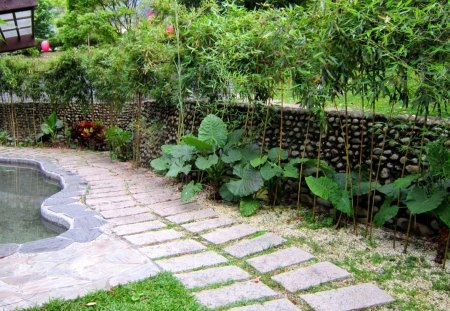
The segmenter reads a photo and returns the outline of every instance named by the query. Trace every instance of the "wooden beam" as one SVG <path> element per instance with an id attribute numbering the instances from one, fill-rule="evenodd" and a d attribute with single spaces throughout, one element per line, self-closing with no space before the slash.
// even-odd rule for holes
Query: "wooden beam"
<path id="1" fill-rule="evenodd" d="M 24 11 L 22 10 L 32 9 L 37 7 L 37 0 L 0 0 L 0 13 L 4 14 L 6 13 L 10 13 L 16 11 Z"/>
<path id="2" fill-rule="evenodd" d="M 17 50 L 22 49 L 33 47 L 35 46 L 35 39 L 33 35 L 24 35 L 19 38 L 18 37 L 14 37 L 6 39 L 6 41 L 0 41 L 0 53 L 4 52 L 8 52 Z"/>

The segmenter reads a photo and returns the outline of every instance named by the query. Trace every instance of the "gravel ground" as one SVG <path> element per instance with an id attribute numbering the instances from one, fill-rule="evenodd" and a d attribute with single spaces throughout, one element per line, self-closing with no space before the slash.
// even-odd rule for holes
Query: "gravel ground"
<path id="1" fill-rule="evenodd" d="M 367 282 L 374 282 L 393 296 L 397 301 L 388 308 L 377 308 L 381 310 L 450 310 L 450 261 L 447 261 L 447 267 L 445 271 L 433 261 L 436 254 L 435 245 L 421 239 L 413 239 L 410 244 L 407 255 L 402 253 L 403 243 L 397 242 L 397 247 L 393 250 L 392 232 L 380 229 L 374 229 L 374 239 L 370 241 L 364 238 L 361 234 L 354 234 L 353 227 L 349 226 L 338 230 L 333 227 L 325 227 L 314 229 L 299 215 L 298 210 L 286 207 L 264 207 L 251 217 L 241 217 L 237 206 L 209 200 L 202 197 L 201 201 L 222 215 L 238 220 L 266 231 L 272 232 L 287 238 L 292 244 L 300 247 L 312 253 L 321 261 L 325 260 L 330 261 L 346 269 L 353 274 L 354 280 L 345 282 L 352 284 Z M 298 294 L 289 297 L 302 305 Z M 318 290 L 333 288 L 333 285 L 321 286 Z M 361 232 L 365 229 L 360 225 Z"/>

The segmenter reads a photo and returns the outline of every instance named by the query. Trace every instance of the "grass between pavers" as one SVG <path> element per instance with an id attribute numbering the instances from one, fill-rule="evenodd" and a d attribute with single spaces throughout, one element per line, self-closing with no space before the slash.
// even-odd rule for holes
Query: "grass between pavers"
<path id="1" fill-rule="evenodd" d="M 126 311 L 133 310 L 172 311 L 176 310 L 197 311 L 207 311 L 209 309 L 199 304 L 188 290 L 174 277 L 169 273 L 163 272 L 152 278 L 137 282 L 134 282 L 112 288 L 109 290 L 102 290 L 94 292 L 82 297 L 66 301 L 60 299 L 51 301 L 41 307 L 32 307 L 27 311 L 56 311 L 65 310 L 69 311 L 76 310 L 121 310 Z"/>

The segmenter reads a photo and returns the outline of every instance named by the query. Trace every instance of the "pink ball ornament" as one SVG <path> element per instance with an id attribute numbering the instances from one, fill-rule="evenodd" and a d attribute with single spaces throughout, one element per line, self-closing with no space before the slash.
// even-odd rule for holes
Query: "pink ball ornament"
<path id="1" fill-rule="evenodd" d="M 47 41 L 42 41 L 41 44 L 41 48 L 42 52 L 48 52 L 50 49 L 50 43 Z"/>

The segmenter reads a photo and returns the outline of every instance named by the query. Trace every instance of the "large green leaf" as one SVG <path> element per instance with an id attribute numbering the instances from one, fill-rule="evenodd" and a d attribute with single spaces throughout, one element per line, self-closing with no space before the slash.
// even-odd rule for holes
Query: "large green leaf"
<path id="1" fill-rule="evenodd" d="M 239 144 L 239 143 L 244 132 L 244 129 L 233 130 L 228 136 L 228 139 L 226 145 L 226 149 L 233 147 Z"/>
<path id="2" fill-rule="evenodd" d="M 278 161 L 279 154 L 280 152 L 281 160 L 286 160 L 288 157 L 288 153 L 286 150 L 282 149 L 281 148 L 281 152 L 279 148 L 275 147 L 276 148 L 271 148 L 268 152 L 268 157 L 271 161 L 276 162 Z"/>
<path id="3" fill-rule="evenodd" d="M 338 185 L 331 179 L 327 177 L 323 177 L 323 176 L 318 178 L 311 176 L 309 176 L 305 178 L 305 180 L 312 193 L 320 197 L 325 200 L 330 200 L 330 199 L 334 192 L 338 190 Z"/>
<path id="4" fill-rule="evenodd" d="M 53 133 L 53 129 L 50 125 L 46 123 L 42 123 L 41 126 L 41 130 L 43 133 L 49 135 L 47 134 L 51 134 Z"/>
<path id="5" fill-rule="evenodd" d="M 214 165 L 218 163 L 218 157 L 216 154 L 212 154 L 211 156 L 205 157 L 200 156 L 196 159 L 195 163 L 196 167 L 200 169 L 201 170 L 206 170 Z"/>
<path id="6" fill-rule="evenodd" d="M 276 176 L 281 176 L 283 173 L 283 169 L 274 163 L 268 162 L 261 168 L 260 172 L 263 179 L 267 181 L 271 179 Z"/>
<path id="7" fill-rule="evenodd" d="M 214 115 L 210 114 L 203 119 L 200 125 L 198 132 L 198 138 L 203 141 L 218 147 L 222 147 L 226 145 L 228 135 L 227 126 L 220 118 Z"/>
<path id="8" fill-rule="evenodd" d="M 351 201 L 350 194 L 347 190 L 343 190 L 343 189 L 338 188 L 334 190 L 333 191 L 330 196 L 330 201 L 336 209 L 349 216 L 351 216 L 353 212 L 352 207 Z"/>
<path id="9" fill-rule="evenodd" d="M 194 147 L 201 152 L 212 152 L 213 150 L 213 146 L 210 144 L 206 142 L 202 141 L 196 137 L 191 135 L 187 135 L 182 138 L 183 143 L 190 146 Z"/>
<path id="10" fill-rule="evenodd" d="M 295 178 L 295 179 L 299 178 L 299 171 L 298 169 L 295 165 L 290 162 L 288 164 L 284 166 L 283 171 L 283 176 L 289 178 Z"/>
<path id="11" fill-rule="evenodd" d="M 404 189 L 409 187 L 412 183 L 413 182 L 421 177 L 421 175 L 419 174 L 413 174 L 400 178 L 396 179 L 393 183 L 394 187 L 394 190 Z"/>
<path id="12" fill-rule="evenodd" d="M 248 161 L 249 162 L 255 158 L 259 157 L 260 153 L 260 151 L 259 147 L 255 144 L 249 144 L 243 147 L 244 148 L 239 149 L 242 155 L 242 160 Z"/>
<path id="13" fill-rule="evenodd" d="M 384 202 L 380 208 L 380 209 L 374 217 L 373 222 L 377 227 L 382 227 L 386 221 L 391 219 L 395 217 L 398 213 L 399 209 L 399 205 L 392 205 L 390 204 L 390 200 L 388 197 Z"/>
<path id="14" fill-rule="evenodd" d="M 238 202 L 240 198 L 239 196 L 236 196 L 231 193 L 228 188 L 228 186 L 227 184 L 223 184 L 219 190 L 219 193 L 223 200 L 231 202 Z"/>
<path id="15" fill-rule="evenodd" d="M 61 129 L 62 128 L 64 124 L 63 121 L 58 119 L 55 124 L 55 128 L 57 129 Z"/>
<path id="16" fill-rule="evenodd" d="M 436 211 L 437 214 L 441 220 L 441 221 L 445 223 L 448 228 L 450 228 L 450 198 L 448 198 L 447 201 L 440 205 L 439 207 Z"/>
<path id="17" fill-rule="evenodd" d="M 168 170 L 170 166 L 170 160 L 166 157 L 168 156 L 162 156 L 151 161 L 150 164 L 154 170 L 155 169 L 156 171 L 160 171 L 162 172 Z"/>
<path id="18" fill-rule="evenodd" d="M 353 186 L 353 190 L 356 195 L 364 195 L 369 193 L 369 192 L 379 188 L 380 186 L 381 185 L 377 182 L 371 182 L 371 183 L 367 181 L 361 181 L 358 186 L 358 183 L 357 183 Z"/>
<path id="19" fill-rule="evenodd" d="M 247 167 L 240 170 L 239 175 L 242 179 L 231 181 L 227 183 L 229 191 L 234 195 L 242 197 L 250 195 L 257 191 L 263 186 L 264 182 L 261 176 L 260 172 L 252 168 Z"/>
<path id="20" fill-rule="evenodd" d="M 246 216 L 250 216 L 254 214 L 260 207 L 260 205 L 261 205 L 259 201 L 251 198 L 242 198 L 240 202 L 240 211 L 241 215 Z"/>
<path id="21" fill-rule="evenodd" d="M 426 188 L 415 187 L 411 189 L 406 198 L 406 204 L 408 209 L 414 214 L 418 214 L 428 212 L 434 210 L 439 207 L 439 206 L 447 196 L 447 192 L 443 189 L 438 190 L 428 195 Z"/>
<path id="22" fill-rule="evenodd" d="M 252 167 L 256 168 L 267 162 L 267 156 L 261 156 L 263 157 L 258 157 L 251 160 L 250 163 L 252 166 Z"/>
<path id="23" fill-rule="evenodd" d="M 233 163 L 238 161 L 242 159 L 242 155 L 240 151 L 235 149 L 232 149 L 228 150 L 224 153 L 221 156 L 221 160 L 225 163 Z"/>
<path id="24" fill-rule="evenodd" d="M 167 155 L 172 155 L 172 149 L 177 145 L 171 144 L 165 144 L 167 145 L 162 145 L 161 148 L 162 152 Z"/>
<path id="25" fill-rule="evenodd" d="M 177 174 L 183 173 L 186 175 L 188 175 L 191 170 L 191 166 L 190 164 L 186 165 L 184 161 L 180 159 L 174 159 L 170 166 L 170 167 L 167 173 L 166 174 L 167 177 L 176 177 L 179 175 Z"/>
<path id="26" fill-rule="evenodd" d="M 191 200 L 195 195 L 197 193 L 201 191 L 203 187 L 201 183 L 198 183 L 194 181 L 189 182 L 191 183 L 186 184 L 183 188 L 181 195 L 181 201 L 183 202 L 187 202 Z"/>
<path id="27" fill-rule="evenodd" d="M 188 145 L 175 145 L 170 149 L 170 154 L 172 157 L 181 159 L 184 161 L 190 161 L 195 153 L 196 153 L 196 148 L 193 147 Z"/>

